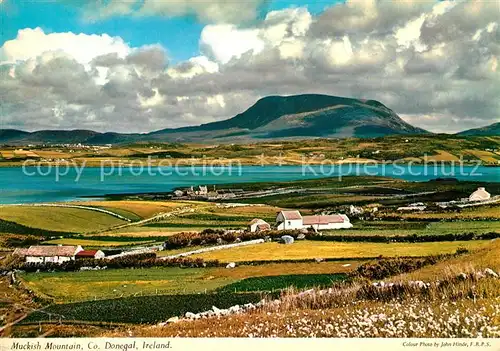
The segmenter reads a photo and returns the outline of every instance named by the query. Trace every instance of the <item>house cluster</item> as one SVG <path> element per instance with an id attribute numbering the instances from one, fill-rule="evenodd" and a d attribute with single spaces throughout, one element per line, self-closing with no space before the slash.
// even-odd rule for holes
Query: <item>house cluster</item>
<path id="1" fill-rule="evenodd" d="M 344 229 L 353 228 L 349 218 L 345 214 L 325 215 L 315 215 L 303 216 L 298 210 L 285 210 L 278 213 L 276 218 L 275 227 L 278 230 L 310 229 L 315 231 L 333 229 Z M 261 219 L 253 219 L 249 225 L 249 230 L 252 232 L 266 231 L 271 229 L 271 225 L 263 220 Z"/>
<path id="2" fill-rule="evenodd" d="M 458 207 L 466 207 L 479 205 L 492 203 L 496 202 L 500 202 L 500 196 L 492 196 L 484 187 L 480 187 L 467 198 L 464 198 L 457 200 L 446 202 L 440 202 L 436 204 L 442 208 L 453 207 L 455 206 Z"/>
<path id="3" fill-rule="evenodd" d="M 192 186 L 186 189 L 176 189 L 173 193 L 175 199 L 207 199 L 211 200 L 220 199 L 227 199 L 234 198 L 238 195 L 243 193 L 245 191 L 242 189 L 217 189 L 213 185 L 213 189 L 209 189 L 208 186 L 201 185 L 199 186 Z"/>
<path id="4" fill-rule="evenodd" d="M 26 263 L 56 263 L 61 264 L 65 262 L 80 259 L 101 259 L 105 257 L 105 254 L 100 250 L 85 250 L 80 246 L 65 246 L 61 245 L 57 246 L 41 245 L 38 245 L 27 248 L 19 248 L 14 251 L 12 255 L 24 258 Z"/>

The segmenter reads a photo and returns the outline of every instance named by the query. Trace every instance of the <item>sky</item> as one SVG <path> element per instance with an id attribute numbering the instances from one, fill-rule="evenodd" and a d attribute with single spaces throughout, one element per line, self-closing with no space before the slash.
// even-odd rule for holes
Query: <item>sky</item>
<path id="1" fill-rule="evenodd" d="M 500 1 L 362 0 L 331 1 L 245 0 L 0 0 L 0 128 L 12 128 L 30 131 L 42 129 L 90 129 L 98 131 L 141 132 L 199 124 L 230 118 L 243 111 L 263 96 L 315 93 L 379 100 L 411 124 L 435 132 L 450 133 L 483 126 L 500 121 Z"/>

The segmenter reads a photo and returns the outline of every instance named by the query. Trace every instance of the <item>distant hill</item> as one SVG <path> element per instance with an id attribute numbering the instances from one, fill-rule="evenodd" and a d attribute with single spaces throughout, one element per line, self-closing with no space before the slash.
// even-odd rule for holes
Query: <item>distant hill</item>
<path id="1" fill-rule="evenodd" d="M 193 142 L 246 142 L 262 140 L 305 138 L 343 138 L 350 137 L 369 138 L 389 135 L 428 134 L 425 130 L 413 126 L 405 122 L 393 111 L 378 101 L 372 100 L 364 100 L 315 94 L 288 96 L 271 96 L 260 99 L 244 112 L 226 120 L 195 126 L 172 129 L 165 129 L 145 134 L 100 133 L 86 130 L 62 131 L 40 131 L 31 133 L 15 130 L 0 130 L 0 143 L 74 143 L 97 144 L 113 144 L 140 141 Z"/>
<path id="2" fill-rule="evenodd" d="M 457 135 L 466 136 L 499 136 L 500 134 L 500 122 L 483 127 L 474 129 L 471 129 L 457 133 Z"/>

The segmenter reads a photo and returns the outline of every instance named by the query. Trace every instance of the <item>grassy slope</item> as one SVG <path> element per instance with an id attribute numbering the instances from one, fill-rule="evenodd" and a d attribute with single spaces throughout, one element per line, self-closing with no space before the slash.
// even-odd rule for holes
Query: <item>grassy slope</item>
<path id="1" fill-rule="evenodd" d="M 14 222 L 34 228 L 44 229 L 57 231 L 74 232 L 78 233 L 93 230 L 99 230 L 122 224 L 126 222 L 110 215 L 90 210 L 72 208 L 54 207 L 41 207 L 19 206 L 7 206 L 1 208 L 0 214 L 0 218 L 6 220 Z"/>

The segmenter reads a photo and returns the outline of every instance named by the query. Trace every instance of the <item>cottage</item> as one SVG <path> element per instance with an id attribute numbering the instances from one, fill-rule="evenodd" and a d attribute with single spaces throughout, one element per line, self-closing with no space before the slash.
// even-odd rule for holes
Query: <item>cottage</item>
<path id="1" fill-rule="evenodd" d="M 265 221 L 264 220 L 255 218 L 255 219 L 252 220 L 249 225 L 249 231 L 252 232 L 260 232 L 270 230 L 271 228 L 270 224 Z"/>
<path id="2" fill-rule="evenodd" d="M 278 230 L 282 230 L 301 229 L 303 228 L 303 220 L 302 216 L 299 211 L 295 210 L 289 211 L 282 211 L 278 213 L 276 220 L 276 225 Z"/>
<path id="3" fill-rule="evenodd" d="M 68 261 L 74 260 L 77 253 L 84 250 L 81 246 L 64 246 L 31 246 L 25 253 L 25 258 L 27 263 L 62 263 Z"/>
<path id="4" fill-rule="evenodd" d="M 342 214 L 328 215 L 302 216 L 299 211 L 293 210 L 295 211 L 282 211 L 278 213 L 276 220 L 277 230 L 302 229 L 309 229 L 311 228 L 315 230 L 336 229 L 345 229 L 353 227 L 348 217 Z"/>
<path id="5" fill-rule="evenodd" d="M 491 194 L 486 191 L 484 187 L 479 187 L 478 189 L 469 196 L 469 201 L 486 201 L 490 199 L 491 198 Z"/>
<path id="6" fill-rule="evenodd" d="M 85 250 L 78 252 L 75 257 L 77 259 L 103 259 L 105 256 L 104 252 L 100 250 Z"/>

